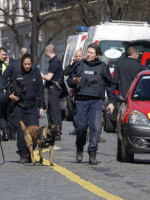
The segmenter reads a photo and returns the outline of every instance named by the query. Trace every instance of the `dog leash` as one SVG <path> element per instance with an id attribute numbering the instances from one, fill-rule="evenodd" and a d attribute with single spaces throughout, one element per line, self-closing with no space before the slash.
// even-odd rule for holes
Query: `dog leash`
<path id="1" fill-rule="evenodd" d="M 2 164 L 1 162 L 0 165 L 3 165 L 5 162 L 4 154 L 2 145 L 1 140 L 2 139 L 0 135 L 0 145 L 2 154 L 3 160 Z"/>

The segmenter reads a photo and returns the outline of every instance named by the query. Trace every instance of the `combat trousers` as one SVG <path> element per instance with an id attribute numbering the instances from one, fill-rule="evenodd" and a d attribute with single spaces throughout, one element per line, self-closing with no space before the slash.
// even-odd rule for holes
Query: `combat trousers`
<path id="1" fill-rule="evenodd" d="M 22 119 L 26 126 L 35 125 L 39 126 L 39 122 L 37 114 L 37 108 L 35 107 L 26 109 L 26 110 L 23 109 L 18 106 L 14 106 L 12 112 L 11 114 L 10 112 L 11 118 L 12 126 L 16 128 L 17 132 L 17 149 L 18 149 L 17 153 L 20 155 L 24 154 L 28 154 L 28 152 L 29 152 L 24 139 L 24 134 L 22 130 L 21 126 L 19 122 Z"/>
<path id="2" fill-rule="evenodd" d="M 97 151 L 98 149 L 99 134 L 102 120 L 102 112 L 103 100 L 101 99 L 97 99 L 93 100 L 80 100 L 76 102 L 76 118 L 75 116 L 76 124 L 75 122 L 76 127 L 76 131 L 77 135 L 76 140 L 77 149 L 83 149 L 83 147 L 86 143 L 86 139 L 87 129 L 89 126 L 90 132 L 89 137 L 89 141 L 88 152 L 93 151 Z"/>
<path id="3" fill-rule="evenodd" d="M 60 97 L 59 97 L 61 92 L 57 89 L 55 85 L 51 86 L 50 86 L 48 90 L 48 108 L 47 112 L 52 123 L 56 125 L 59 125 L 60 129 L 62 128 L 62 118 L 60 106 Z"/>

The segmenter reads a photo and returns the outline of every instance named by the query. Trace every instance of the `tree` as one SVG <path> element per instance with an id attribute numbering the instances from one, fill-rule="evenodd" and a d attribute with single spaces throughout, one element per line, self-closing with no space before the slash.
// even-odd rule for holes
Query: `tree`
<path id="1" fill-rule="evenodd" d="M 150 0 L 143 1 L 133 0 L 99 0 L 95 1 L 89 0 L 78 0 L 70 1 L 64 0 L 65 4 L 60 8 L 56 9 L 57 7 L 56 2 L 58 3 L 60 1 L 42 1 L 35 0 L 31 1 L 37 3 L 35 11 L 37 15 L 34 21 L 36 25 L 36 31 L 37 35 L 35 36 L 37 41 L 40 30 L 46 27 L 50 27 L 54 30 L 52 35 L 50 30 L 49 38 L 45 41 L 45 45 L 46 45 L 62 32 L 64 29 L 68 29 L 77 25 L 84 25 L 89 26 L 99 24 L 100 22 L 104 22 L 106 18 L 113 20 L 149 20 L 149 12 L 148 8 L 150 7 Z M 22 35 L 19 31 L 17 24 L 17 19 L 22 18 L 33 23 L 33 15 L 32 16 L 33 9 L 29 9 L 24 5 L 19 7 L 14 6 L 11 10 L 7 10 L 0 7 L 0 10 L 5 20 L 0 20 L 0 23 L 2 23 L 9 27 L 13 32 L 16 38 L 17 43 L 20 48 L 24 46 L 23 41 Z M 16 10 L 22 10 L 22 14 L 18 14 Z M 43 13 L 43 10 L 49 8 L 47 12 Z M 41 54 L 38 60 L 41 58 Z M 24 2 L 20 0 L 19 2 Z M 42 54 L 44 51 L 42 49 Z M 46 8 L 43 6 L 46 5 Z M 34 34 L 34 31 L 31 32 Z M 30 1 L 27 2 L 30 3 Z"/>

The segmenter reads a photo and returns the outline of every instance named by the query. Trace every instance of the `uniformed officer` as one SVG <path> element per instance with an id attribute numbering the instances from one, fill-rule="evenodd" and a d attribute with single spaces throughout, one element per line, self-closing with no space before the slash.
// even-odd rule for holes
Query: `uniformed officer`
<path id="1" fill-rule="evenodd" d="M 4 88 L 3 85 L 3 76 L 4 72 L 6 69 L 8 64 L 8 60 L 7 53 L 5 49 L 6 48 L 0 47 L 0 90 L 1 94 L 0 94 L 3 99 L 4 94 L 3 93 Z M 6 98 L 5 101 L 2 102 L 3 106 L 1 106 L 0 111 L 0 128 L 3 132 L 3 138 L 1 138 L 5 141 L 8 141 L 8 135 L 7 131 L 6 118 L 7 114 L 6 110 L 7 104 Z"/>
<path id="2" fill-rule="evenodd" d="M 18 55 L 18 59 L 13 62 L 9 63 L 9 64 L 3 74 L 3 84 L 4 88 L 6 88 L 9 82 L 10 81 L 14 74 L 18 73 L 19 70 L 20 72 L 21 59 L 23 55 L 28 53 L 28 49 L 26 47 L 22 47 L 19 51 Z M 16 139 L 16 131 L 14 127 L 12 126 L 12 122 L 11 115 L 8 113 L 11 112 L 12 106 L 12 102 L 8 105 L 7 114 L 7 131 L 9 131 L 9 138 L 12 139 Z M 36 71 L 37 74 L 38 72 L 40 77 L 40 72 L 38 67 L 37 67 L 35 63 L 33 63 L 32 66 L 32 70 Z"/>
<path id="3" fill-rule="evenodd" d="M 113 104 L 115 100 L 115 85 L 112 84 L 112 79 L 110 74 L 109 67 L 100 61 L 101 54 L 101 50 L 99 46 L 93 43 L 88 46 L 86 59 L 84 59 L 81 61 L 77 62 L 72 73 L 69 78 L 68 81 L 69 86 L 74 88 L 76 97 L 76 118 L 75 116 L 76 122 L 76 130 L 77 134 L 76 141 L 77 150 L 76 155 L 76 161 L 81 162 L 83 158 L 83 149 L 86 142 L 86 138 L 87 128 L 89 125 L 90 133 L 89 144 L 88 148 L 89 158 L 89 163 L 93 165 L 99 163 L 96 159 L 96 152 L 98 149 L 99 131 L 100 131 L 102 115 L 102 109 L 103 103 L 105 96 L 105 89 L 107 90 L 109 99 L 109 104 L 107 108 L 113 112 L 114 108 Z"/>
<path id="4" fill-rule="evenodd" d="M 40 74 L 36 71 L 32 69 L 32 58 L 30 54 L 26 54 L 22 56 L 21 61 L 21 70 L 14 74 L 12 79 L 13 83 L 12 86 L 14 87 L 18 82 L 18 85 L 22 88 L 22 92 L 17 93 L 14 88 L 12 89 L 10 83 L 9 93 L 9 97 L 13 102 L 13 107 L 11 115 L 13 125 L 17 130 L 17 145 L 18 151 L 16 152 L 20 155 L 20 159 L 19 163 L 23 164 L 27 162 L 27 157 L 29 153 L 24 138 L 24 134 L 20 125 L 19 120 L 23 120 L 26 126 L 35 125 L 39 125 L 39 122 L 37 114 L 37 106 L 39 106 L 40 110 L 40 116 L 43 117 L 44 113 L 43 106 L 44 108 L 44 92 L 42 79 Z"/>
<path id="5" fill-rule="evenodd" d="M 14 73 L 18 73 L 16 72 L 20 71 L 20 67 L 21 59 L 23 55 L 28 53 L 28 51 L 26 47 L 22 47 L 19 52 L 18 54 L 19 58 L 17 60 L 13 60 L 15 61 L 10 63 L 9 61 L 9 64 L 3 74 L 3 79 L 4 87 L 7 87 L 8 81 L 10 80 Z M 33 69 L 33 66 L 32 67 Z"/>
<path id="6" fill-rule="evenodd" d="M 75 63 L 78 61 L 82 60 L 84 57 L 82 50 L 78 50 L 74 53 L 76 54 L 71 58 L 70 64 L 64 69 L 64 74 L 65 76 L 69 76 L 72 72 L 74 68 Z M 71 132 L 69 132 L 69 135 L 76 135 L 75 124 L 75 119 L 74 121 L 75 115 L 75 108 L 76 110 L 75 106 L 76 108 L 75 103 L 75 101 L 73 101 L 74 95 L 74 91 L 72 95 L 70 98 L 71 99 L 72 97 L 72 102 L 71 100 L 72 106 L 73 118 L 73 122 L 74 130 Z"/>
<path id="7" fill-rule="evenodd" d="M 84 57 L 83 52 L 80 50 L 78 50 L 74 53 L 76 54 L 71 58 L 70 64 L 64 69 L 64 75 L 67 76 L 72 72 L 74 65 L 76 62 L 77 61 L 79 61 L 83 59 Z"/>
<path id="8" fill-rule="evenodd" d="M 50 44 L 45 48 L 45 52 L 46 56 L 50 58 L 49 63 L 48 74 L 42 76 L 43 79 L 46 80 L 46 84 L 48 88 L 48 111 L 47 109 L 49 119 L 51 122 L 52 123 L 59 126 L 60 130 L 62 129 L 62 118 L 60 106 L 60 99 L 61 89 L 60 85 L 61 77 L 63 73 L 62 66 L 57 56 L 56 57 L 55 49 L 54 45 Z M 61 130 L 56 137 L 56 140 L 61 140 Z"/>

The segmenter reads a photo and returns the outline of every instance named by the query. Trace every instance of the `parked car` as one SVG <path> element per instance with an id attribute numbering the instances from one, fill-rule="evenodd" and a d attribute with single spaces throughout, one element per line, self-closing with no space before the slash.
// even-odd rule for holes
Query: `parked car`
<path id="1" fill-rule="evenodd" d="M 124 42 L 122 43 L 124 47 L 124 51 L 128 46 L 136 46 L 139 50 L 139 56 L 138 61 L 142 64 L 145 69 L 150 69 L 150 41 L 148 40 L 134 40 L 136 41 L 132 41 Z M 104 119 L 104 128 L 105 132 L 116 132 L 116 119 L 118 111 L 118 105 L 116 102 L 115 107 L 115 109 L 112 115 L 107 115 L 107 110 L 105 110 Z M 110 65 L 109 65 L 111 69 L 112 69 L 112 64 L 114 69 L 115 69 L 116 64 L 118 60 L 119 59 L 111 59 L 110 61 Z M 110 72 L 112 72 L 111 74 L 113 77 L 114 72 L 113 70 Z M 118 92 L 116 89 L 116 94 L 118 94 Z M 103 51 L 103 48 L 102 49 Z"/>
<path id="2" fill-rule="evenodd" d="M 149 153 L 150 153 L 150 70 L 145 70 L 147 71 L 143 71 L 137 75 L 132 84 L 127 94 L 126 98 L 124 98 L 120 95 L 117 96 L 117 101 L 122 103 L 120 107 L 117 122 L 117 134 L 118 138 L 117 153 L 117 159 L 118 161 L 127 162 L 133 162 L 134 160 L 134 154 Z"/>

